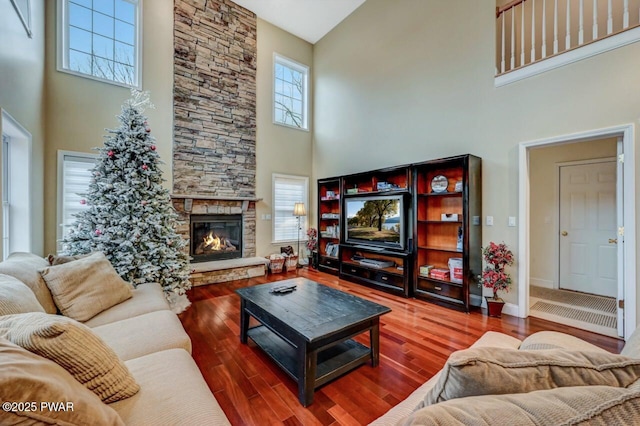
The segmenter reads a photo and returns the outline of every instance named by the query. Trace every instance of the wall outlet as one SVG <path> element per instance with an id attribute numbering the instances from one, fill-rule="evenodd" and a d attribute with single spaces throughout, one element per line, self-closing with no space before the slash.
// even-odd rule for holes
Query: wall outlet
<path id="1" fill-rule="evenodd" d="M 493 226 L 494 222 L 494 220 L 493 216 L 486 216 L 486 225 L 489 226 Z"/>

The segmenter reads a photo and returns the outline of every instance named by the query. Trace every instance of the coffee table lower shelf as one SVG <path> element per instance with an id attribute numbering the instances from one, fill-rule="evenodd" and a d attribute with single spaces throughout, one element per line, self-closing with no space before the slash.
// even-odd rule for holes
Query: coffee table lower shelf
<path id="1" fill-rule="evenodd" d="M 320 350 L 317 355 L 316 374 L 314 382 L 314 389 L 365 363 L 371 358 L 371 349 L 351 339 L 349 339 Z M 263 325 L 249 328 L 247 335 L 272 359 L 291 377 L 299 383 L 300 360 L 296 353 L 296 348 Z"/>

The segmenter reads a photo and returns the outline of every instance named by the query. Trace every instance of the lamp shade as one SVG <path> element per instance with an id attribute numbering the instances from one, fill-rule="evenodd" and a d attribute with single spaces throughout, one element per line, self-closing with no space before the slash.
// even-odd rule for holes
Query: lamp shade
<path id="1" fill-rule="evenodd" d="M 300 202 L 301 203 L 295 203 L 293 212 L 293 216 L 306 216 L 306 211 L 305 204 Z"/>

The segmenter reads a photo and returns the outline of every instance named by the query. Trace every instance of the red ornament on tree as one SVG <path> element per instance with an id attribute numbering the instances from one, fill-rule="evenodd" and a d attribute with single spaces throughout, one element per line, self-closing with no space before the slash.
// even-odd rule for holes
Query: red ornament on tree
<path id="1" fill-rule="evenodd" d="M 86 205 L 86 201 L 85 199 L 81 199 L 80 202 L 81 205 Z"/>
<path id="2" fill-rule="evenodd" d="M 148 168 L 149 167 L 145 164 L 143 164 L 142 167 L 143 170 L 147 170 Z"/>
<path id="3" fill-rule="evenodd" d="M 149 128 L 148 125 L 145 129 L 146 132 L 149 133 L 151 132 L 150 126 Z"/>
<path id="4" fill-rule="evenodd" d="M 102 235 L 102 231 L 100 229 L 96 229 L 95 231 L 95 235 L 99 236 Z"/>
<path id="5" fill-rule="evenodd" d="M 142 206 L 144 206 L 148 203 L 147 202 L 146 200 L 142 200 L 141 203 Z"/>
<path id="6" fill-rule="evenodd" d="M 107 154 L 109 157 L 113 157 L 114 156 L 114 152 L 111 150 L 110 151 L 109 150 Z"/>
<path id="7" fill-rule="evenodd" d="M 156 150 L 156 146 L 155 145 L 151 145 L 150 148 L 153 152 L 154 151 Z"/>

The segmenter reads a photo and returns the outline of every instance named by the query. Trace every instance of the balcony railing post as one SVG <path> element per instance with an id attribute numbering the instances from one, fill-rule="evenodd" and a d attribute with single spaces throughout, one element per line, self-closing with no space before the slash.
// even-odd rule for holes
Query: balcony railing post
<path id="1" fill-rule="evenodd" d="M 565 48 L 567 50 L 569 50 L 571 46 L 571 35 L 570 31 L 571 25 L 571 7 L 570 0 L 566 0 L 566 27 Z"/>
<path id="2" fill-rule="evenodd" d="M 515 8 L 511 8 L 511 47 L 510 68 L 511 70 L 515 68 Z"/>
<path id="3" fill-rule="evenodd" d="M 557 54 L 559 46 L 558 45 L 558 0 L 554 0 L 554 35 L 553 50 L 553 54 Z"/>
<path id="4" fill-rule="evenodd" d="M 598 13 L 597 0 L 593 0 L 593 19 L 592 36 L 592 40 L 596 40 L 598 37 Z"/>
<path id="5" fill-rule="evenodd" d="M 535 0 L 532 0 L 531 21 L 531 63 L 535 62 L 535 8 Z"/>
<path id="6" fill-rule="evenodd" d="M 629 27 L 629 2 L 628 0 L 624 0 L 623 13 L 623 29 L 625 29 Z"/>
<path id="7" fill-rule="evenodd" d="M 584 12 L 583 1 L 585 0 L 579 0 L 579 24 L 578 41 L 578 45 L 582 45 L 584 42 Z"/>
<path id="8" fill-rule="evenodd" d="M 612 0 L 608 0 L 608 10 L 607 29 L 607 33 L 608 35 L 612 33 L 613 31 L 613 19 L 612 4 Z"/>
<path id="9" fill-rule="evenodd" d="M 542 38 L 541 55 L 542 59 L 546 58 L 546 0 L 543 0 L 542 3 Z"/>

